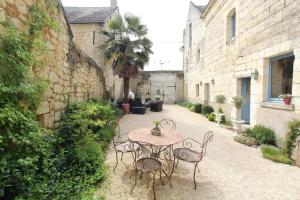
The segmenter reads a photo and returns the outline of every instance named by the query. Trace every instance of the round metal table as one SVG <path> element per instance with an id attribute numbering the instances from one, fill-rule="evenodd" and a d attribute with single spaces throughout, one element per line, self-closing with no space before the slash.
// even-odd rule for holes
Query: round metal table
<path id="1" fill-rule="evenodd" d="M 150 157 L 156 158 L 157 159 L 166 161 L 164 164 L 165 172 L 166 170 L 168 174 L 170 174 L 172 169 L 171 167 L 171 163 L 173 159 L 173 145 L 178 143 L 183 140 L 182 139 L 181 135 L 179 134 L 180 133 L 168 131 L 170 130 L 161 129 L 161 135 L 159 136 L 155 136 L 151 134 L 151 129 L 153 128 L 139 128 L 141 129 L 136 129 L 129 132 L 128 135 L 128 139 L 132 141 L 133 142 L 137 143 L 142 147 L 144 147 L 141 149 L 147 149 L 148 152 L 150 152 Z"/>
<path id="2" fill-rule="evenodd" d="M 155 136 L 151 134 L 151 128 L 143 128 L 139 129 L 136 129 L 129 132 L 128 137 L 131 141 L 141 143 L 145 143 L 156 146 L 168 146 L 173 145 L 180 142 L 182 139 L 181 135 L 175 132 L 171 132 L 167 130 L 161 129 L 161 135 L 159 136 Z"/>

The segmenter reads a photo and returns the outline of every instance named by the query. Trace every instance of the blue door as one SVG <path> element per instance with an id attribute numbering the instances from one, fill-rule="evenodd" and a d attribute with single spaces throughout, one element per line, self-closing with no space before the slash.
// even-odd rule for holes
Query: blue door
<path id="1" fill-rule="evenodd" d="M 251 78 L 243 78 L 242 81 L 242 88 L 241 92 L 244 102 L 241 111 L 241 119 L 245 121 L 245 123 L 249 124 L 250 122 L 250 94 Z"/>

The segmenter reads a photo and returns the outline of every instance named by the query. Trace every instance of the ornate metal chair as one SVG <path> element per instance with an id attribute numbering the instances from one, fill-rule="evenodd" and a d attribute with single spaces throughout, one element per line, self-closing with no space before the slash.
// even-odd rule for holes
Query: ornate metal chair
<path id="1" fill-rule="evenodd" d="M 175 121 L 174 121 L 170 119 L 162 119 L 160 122 L 160 126 L 163 130 L 164 129 L 171 131 L 176 131 L 176 125 Z"/>
<path id="2" fill-rule="evenodd" d="M 177 165 L 179 160 L 195 164 L 194 165 L 194 170 L 193 177 L 194 185 L 194 189 L 196 189 L 196 181 L 195 179 L 196 167 L 200 173 L 200 171 L 198 167 L 199 162 L 203 159 L 206 153 L 208 142 L 211 142 L 213 139 L 213 133 L 214 132 L 210 131 L 208 133 L 207 131 L 203 139 L 202 143 L 190 138 L 185 139 L 182 143 L 183 147 L 174 149 L 173 153 L 174 155 L 173 164 L 173 168 L 170 177 L 170 179 L 174 171 L 176 159 L 177 159 L 177 162 L 176 167 Z M 193 144 L 201 148 L 195 149 L 193 148 Z"/>
<path id="3" fill-rule="evenodd" d="M 120 127 L 118 123 L 117 122 L 115 123 L 111 122 L 110 125 L 110 127 L 114 129 L 115 133 L 115 137 L 113 139 L 113 145 L 115 150 L 116 156 L 116 164 L 113 170 L 114 173 L 118 163 L 118 154 L 121 153 L 121 160 L 122 162 L 124 152 L 125 153 L 131 153 L 133 160 L 135 160 L 136 154 L 140 148 L 138 144 L 136 143 L 132 143 L 127 139 L 128 132 L 122 133 L 121 135 L 120 131 Z M 132 163 L 135 164 L 135 162 Z"/>
<path id="4" fill-rule="evenodd" d="M 137 160 L 135 165 L 136 169 L 135 174 L 135 181 L 133 186 L 130 192 L 131 195 L 132 193 L 134 188 L 135 188 L 137 181 L 138 172 L 141 171 L 140 180 L 142 177 L 143 173 L 151 173 L 153 176 L 152 191 L 153 189 L 154 200 L 156 199 L 155 188 L 155 180 L 157 172 L 159 172 L 160 181 L 163 183 L 161 179 L 161 172 L 163 172 L 167 178 L 169 182 L 171 187 L 172 187 L 172 182 L 171 184 L 170 178 L 163 169 L 163 164 L 155 157 L 144 157 L 142 158 Z M 144 146 L 142 144 L 139 146 L 142 150 L 140 151 L 148 151 L 149 155 L 151 155 L 151 150 L 149 150 Z"/>

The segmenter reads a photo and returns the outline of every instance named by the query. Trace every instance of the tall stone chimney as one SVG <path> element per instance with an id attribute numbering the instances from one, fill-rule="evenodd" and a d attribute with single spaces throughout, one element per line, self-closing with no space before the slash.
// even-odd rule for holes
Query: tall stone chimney
<path id="1" fill-rule="evenodd" d="M 118 7 L 117 2 L 117 0 L 110 0 L 111 6 L 111 8 L 117 8 Z"/>

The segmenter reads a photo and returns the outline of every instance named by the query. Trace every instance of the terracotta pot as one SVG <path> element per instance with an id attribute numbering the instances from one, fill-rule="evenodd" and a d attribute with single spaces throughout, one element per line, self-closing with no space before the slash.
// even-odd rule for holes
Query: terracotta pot
<path id="1" fill-rule="evenodd" d="M 129 103 L 123 103 L 122 105 L 124 112 L 124 114 L 129 114 L 130 107 Z"/>
<path id="2" fill-rule="evenodd" d="M 284 98 L 283 100 L 286 105 L 290 105 L 291 103 L 291 98 Z"/>

